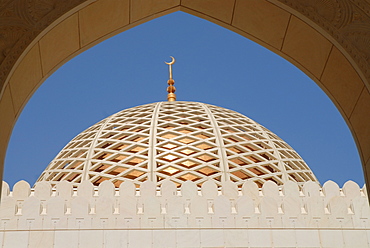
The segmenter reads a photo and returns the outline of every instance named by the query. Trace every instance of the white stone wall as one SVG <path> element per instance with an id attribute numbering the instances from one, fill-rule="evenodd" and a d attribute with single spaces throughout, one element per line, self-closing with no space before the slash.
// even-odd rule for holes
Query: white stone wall
<path id="1" fill-rule="evenodd" d="M 366 190 L 360 188 L 356 183 L 348 181 L 341 190 L 335 182 L 327 181 L 322 188 L 314 182 L 306 182 L 301 190 L 296 183 L 288 182 L 280 188 L 273 182 L 266 182 L 260 190 L 253 182 L 245 182 L 240 190 L 231 182 L 224 183 L 220 193 L 213 181 L 205 182 L 199 192 L 194 182 L 185 182 L 179 191 L 171 181 L 165 181 L 160 189 L 156 189 L 154 183 L 147 181 L 138 189 L 129 181 L 124 182 L 117 191 L 111 182 L 105 181 L 96 188 L 88 181 L 83 182 L 76 190 L 67 182 L 62 182 L 53 190 L 48 182 L 40 182 L 32 190 L 27 182 L 20 181 L 9 191 L 8 185 L 4 182 L 0 210 L 0 247 L 308 247 L 370 247 L 370 237 L 369 220 L 370 214 Z"/>

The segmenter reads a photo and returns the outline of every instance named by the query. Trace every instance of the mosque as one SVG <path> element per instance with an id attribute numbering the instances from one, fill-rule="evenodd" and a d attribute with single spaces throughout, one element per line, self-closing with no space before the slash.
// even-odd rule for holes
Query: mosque
<path id="1" fill-rule="evenodd" d="M 345 247 L 370 247 L 370 212 L 366 190 L 350 180 L 341 188 L 332 180 L 321 185 L 303 159 L 285 142 L 260 124 L 237 112 L 220 107 L 198 102 L 176 101 L 175 88 L 171 69 L 176 59 L 172 58 L 169 67 L 168 94 L 167 101 L 148 104 L 123 110 L 91 126 L 71 140 L 50 163 L 32 188 L 26 181 L 17 182 L 11 192 L 7 183 L 3 182 L 0 210 L 0 237 L 1 247 L 153 247 L 209 248 L 224 247 L 280 247 L 324 248 Z"/>

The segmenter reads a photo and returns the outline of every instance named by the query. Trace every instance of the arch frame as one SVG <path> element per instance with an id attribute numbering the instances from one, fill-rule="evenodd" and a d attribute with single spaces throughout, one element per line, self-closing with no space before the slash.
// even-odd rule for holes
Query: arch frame
<path id="1" fill-rule="evenodd" d="M 307 3 L 302 0 L 212 0 L 205 1 L 187 0 L 167 0 L 159 2 L 151 0 L 70 0 L 64 9 L 59 4 L 48 12 L 49 18 L 42 18 L 29 25 L 37 27 L 33 30 L 34 36 L 24 35 L 15 42 L 0 66 L 1 71 L 0 80 L 1 91 L 0 99 L 0 166 L 2 171 L 7 145 L 14 125 L 23 108 L 32 95 L 44 81 L 49 76 L 68 60 L 104 40 L 126 30 L 161 16 L 177 11 L 182 11 L 210 21 L 252 40 L 290 61 L 316 82 L 331 99 L 341 113 L 352 133 L 358 148 L 366 182 L 370 181 L 370 146 L 370 66 L 370 47 L 363 47 L 370 38 L 370 31 L 366 32 L 363 27 L 370 27 L 370 5 L 364 0 L 344 0 L 341 4 L 324 6 L 324 15 L 319 11 L 323 2 Z M 16 21 L 10 18 L 5 24 L 11 27 Z M 337 17 L 338 10 L 344 13 L 341 17 Z M 50 17 L 54 11 L 54 19 Z M 346 39 L 346 34 L 350 34 Z"/>

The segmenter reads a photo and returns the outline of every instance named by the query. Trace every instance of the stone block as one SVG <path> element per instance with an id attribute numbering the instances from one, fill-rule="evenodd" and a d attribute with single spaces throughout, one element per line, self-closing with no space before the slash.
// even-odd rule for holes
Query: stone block
<path id="1" fill-rule="evenodd" d="M 177 233 L 177 244 L 179 248 L 198 247 L 202 247 L 201 240 L 200 241 L 201 235 L 200 230 L 188 229 L 190 230 L 178 230 Z"/>
<path id="2" fill-rule="evenodd" d="M 29 197 L 31 192 L 29 183 L 23 180 L 22 180 L 18 182 L 13 186 L 13 198 L 17 200 L 24 200 Z"/>
<path id="3" fill-rule="evenodd" d="M 106 230 L 104 234 L 104 243 L 106 247 L 129 247 L 127 244 L 127 236 L 129 231 L 127 230 Z"/>
<path id="4" fill-rule="evenodd" d="M 81 43 L 82 48 L 90 43 L 95 41 L 108 34 L 129 24 L 129 0 L 99 0 L 89 5 L 79 12 L 79 23 Z"/>
<path id="5" fill-rule="evenodd" d="M 279 189 L 276 183 L 272 181 L 268 181 L 264 183 L 262 187 L 262 192 L 264 197 L 266 196 L 270 197 L 274 199 L 278 202 L 282 201 L 281 200 L 281 197 L 279 195 Z"/>
<path id="6" fill-rule="evenodd" d="M 186 199 L 190 199 L 196 197 L 198 195 L 197 191 L 197 187 L 195 183 L 191 181 L 185 181 L 181 186 L 181 195 Z"/>
<path id="7" fill-rule="evenodd" d="M 177 195 L 177 189 L 175 183 L 169 180 L 164 180 L 164 181 L 161 185 L 161 189 L 160 187 L 161 192 L 161 196 L 164 198 L 170 198 Z"/>
<path id="8" fill-rule="evenodd" d="M 181 3 L 182 6 L 186 7 L 201 13 L 207 16 L 211 16 L 211 17 L 226 23 L 230 24 L 232 19 L 233 12 L 235 3 L 235 0 L 204 0 L 200 1 L 196 0 L 182 0 Z"/>
<path id="9" fill-rule="evenodd" d="M 282 52 L 283 52 L 295 60 L 302 66 L 311 74 L 317 78 L 320 78 L 332 47 L 332 43 L 330 42 L 318 32 L 310 26 L 301 20 L 294 16 L 292 16 L 290 20 L 289 24 L 282 48 Z"/>
<path id="10" fill-rule="evenodd" d="M 325 196 L 324 199 L 325 199 L 324 202 L 325 206 L 331 199 L 332 198 L 340 195 L 340 190 L 338 185 L 334 182 L 330 180 L 326 182 L 325 182 L 322 188 L 322 192 L 323 192 Z"/>
<path id="11" fill-rule="evenodd" d="M 201 229 L 200 232 L 200 240 L 201 246 L 199 247 L 223 247 L 225 243 L 224 234 L 223 230 L 220 229 L 216 230 L 205 229 Z"/>
<path id="12" fill-rule="evenodd" d="M 333 248 L 345 247 L 343 234 L 342 230 L 327 230 L 323 229 L 325 230 L 319 230 L 320 234 L 321 244 L 322 246 L 320 247 L 330 248 L 334 247 Z"/>
<path id="13" fill-rule="evenodd" d="M 80 230 L 79 233 L 79 247 L 94 247 L 101 246 L 106 242 L 105 231 L 106 230 Z"/>
<path id="14" fill-rule="evenodd" d="M 274 198 L 268 196 L 264 196 L 261 200 L 260 206 L 260 210 L 261 214 L 262 215 L 266 217 L 277 217 L 278 213 L 278 204 Z"/>
<path id="15" fill-rule="evenodd" d="M 243 196 L 247 196 L 256 201 L 257 200 L 259 199 L 259 189 L 257 185 L 257 184 L 252 181 L 245 181 L 243 184 L 242 188 L 242 192 Z"/>
<path id="16" fill-rule="evenodd" d="M 249 231 L 248 229 L 248 234 L 249 246 L 252 247 L 273 247 L 273 245 L 271 237 L 271 230 L 265 229 L 266 230 L 256 229 L 250 229 Z"/>
<path id="17" fill-rule="evenodd" d="M 64 247 L 73 248 L 77 248 L 81 247 L 79 244 L 79 235 L 80 235 L 78 230 L 71 230 L 67 231 L 59 231 L 55 232 L 55 235 L 54 248 L 66 248 Z"/>
<path id="18" fill-rule="evenodd" d="M 136 191 L 135 186 L 133 182 L 128 180 L 125 180 L 124 182 L 120 184 L 119 189 L 119 195 L 121 199 L 125 198 L 126 196 L 133 197 L 135 196 Z"/>
<path id="19" fill-rule="evenodd" d="M 350 124 L 354 130 L 355 138 L 356 142 L 358 143 L 359 151 L 363 161 L 370 162 L 370 123 L 370 94 L 368 90 L 364 88 L 359 97 L 354 108 L 351 116 L 350 117 Z M 367 167 L 365 171 L 369 174 L 370 168 Z"/>
<path id="20" fill-rule="evenodd" d="M 34 188 L 34 193 L 35 197 L 41 200 L 46 200 L 50 198 L 52 192 L 51 185 L 49 182 L 45 181 L 40 181 L 42 182 L 37 182 Z"/>
<path id="21" fill-rule="evenodd" d="M 3 197 L 1 198 L 0 211 L 0 218 L 3 220 L 1 224 L 4 229 L 6 226 L 5 221 L 7 222 L 13 219 L 15 219 L 16 209 L 16 200 L 12 197 Z M 5 227 L 4 225 L 5 223 Z"/>
<path id="22" fill-rule="evenodd" d="M 365 230 L 344 230 L 343 233 L 344 239 L 344 243 L 346 247 L 368 247 L 369 245 L 367 238 L 367 234 Z"/>
<path id="23" fill-rule="evenodd" d="M 228 247 L 236 247 L 240 248 L 245 247 L 251 247 L 247 244 L 249 244 L 248 233 L 248 229 L 244 229 L 234 230 L 230 229 L 232 230 L 226 230 L 224 233 L 224 237 L 225 246 Z"/>
<path id="24" fill-rule="evenodd" d="M 87 199 L 92 199 L 92 198 L 94 194 L 94 188 L 93 184 L 89 181 L 85 180 L 86 181 L 82 181 L 78 186 L 77 191 L 77 196 L 86 198 Z"/>
<path id="25" fill-rule="evenodd" d="M 5 159 L 5 155 L 13 126 L 16 120 L 16 116 L 15 111 L 13 105 L 12 95 L 11 94 L 10 87 L 9 85 L 5 87 L 3 94 L 0 99 L 0 111 L 1 115 L 0 122 L 0 131 L 1 129 L 0 136 L 0 170 L 2 176 L 4 167 L 2 163 L 3 163 Z"/>
<path id="26" fill-rule="evenodd" d="M 151 16 L 180 5 L 180 0 L 163 0 L 159 1 L 153 0 L 131 0 L 130 7 L 131 5 L 130 23 L 132 23 L 144 18 Z"/>
<path id="27" fill-rule="evenodd" d="M 41 60 L 43 72 L 44 76 L 49 74 L 62 62 L 69 56 L 80 48 L 78 20 L 78 14 L 74 14 L 66 19 L 61 23 L 56 26 L 45 35 L 39 42 L 40 46 Z"/>
<path id="28" fill-rule="evenodd" d="M 262 0 L 237 0 L 236 2 L 232 24 L 235 27 L 251 35 L 273 47 L 279 50 L 281 49 L 290 17 L 289 13 L 268 1 Z"/>
<path id="29" fill-rule="evenodd" d="M 304 183 L 302 190 L 306 198 L 307 197 L 320 197 L 320 186 L 315 182 L 309 181 Z"/>
<path id="30" fill-rule="evenodd" d="M 300 197 L 299 196 L 299 188 L 297 184 L 295 182 L 291 181 L 286 181 L 288 182 L 285 182 L 282 188 L 282 189 L 284 196 Z"/>
<path id="31" fill-rule="evenodd" d="M 141 199 L 145 199 L 144 198 L 156 196 L 156 185 L 151 181 L 145 181 L 140 187 L 140 195 Z"/>
<path id="32" fill-rule="evenodd" d="M 98 194 L 100 199 L 101 195 L 103 197 L 109 198 L 113 198 L 115 195 L 115 188 L 114 184 L 110 181 L 106 180 L 99 184 L 98 189 Z"/>
<path id="33" fill-rule="evenodd" d="M 234 182 L 230 181 L 226 181 L 222 183 L 222 194 L 228 198 L 231 199 L 237 199 L 239 194 L 237 186 Z"/>
<path id="34" fill-rule="evenodd" d="M 351 200 L 362 195 L 361 194 L 360 188 L 358 184 L 350 180 L 349 179 L 343 186 L 342 190 L 347 200 Z"/>
<path id="35" fill-rule="evenodd" d="M 250 197 L 243 195 L 245 196 L 239 197 L 236 203 L 236 207 L 237 215 L 241 217 L 250 217 L 254 215 L 255 215 L 255 205 Z"/>
<path id="36" fill-rule="evenodd" d="M 128 247 L 132 248 L 137 247 L 152 247 L 153 241 L 153 235 L 152 230 L 130 230 L 128 234 Z"/>
<path id="37" fill-rule="evenodd" d="M 56 190 L 56 195 L 61 198 L 67 200 L 71 199 L 73 192 L 73 186 L 70 182 L 66 181 L 61 181 L 55 186 Z"/>
<path id="38" fill-rule="evenodd" d="M 202 196 L 207 199 L 212 199 L 216 198 L 218 194 L 217 190 L 217 186 L 216 184 L 213 180 L 209 180 L 203 183 L 201 188 Z"/>
<path id="39" fill-rule="evenodd" d="M 54 233 L 51 231 L 31 231 L 29 234 L 29 242 L 28 247 L 31 248 L 48 248 L 53 247 L 54 237 Z"/>
<path id="40" fill-rule="evenodd" d="M 153 230 L 153 244 L 151 247 L 155 248 L 172 247 L 179 247 L 177 244 L 177 230 Z"/>
<path id="41" fill-rule="evenodd" d="M 286 248 L 291 247 L 297 247 L 296 242 L 296 234 L 294 229 L 278 230 L 274 229 L 276 230 L 272 230 L 272 237 L 273 247 L 282 247 Z"/>
<path id="42" fill-rule="evenodd" d="M 10 188 L 8 184 L 8 182 L 7 184 L 4 180 L 2 183 L 1 194 L 1 199 L 5 199 L 3 198 L 8 196 L 10 192 Z"/>
<path id="43" fill-rule="evenodd" d="M 318 230 L 311 230 L 305 229 L 301 230 L 297 229 L 295 230 L 295 234 L 297 242 L 297 247 L 322 247 L 320 243 L 320 239 L 319 232 Z"/>
<path id="44" fill-rule="evenodd" d="M 301 202 L 299 198 L 297 197 L 287 196 L 283 198 L 282 209 L 285 217 L 294 217 L 296 218 L 300 216 L 301 214 Z"/>
<path id="45" fill-rule="evenodd" d="M 3 247 L 10 247 L 23 248 L 27 248 L 29 247 L 28 244 L 29 239 L 28 232 L 24 231 L 11 231 L 9 232 L 5 232 L 4 236 L 3 237 Z"/>
<path id="46" fill-rule="evenodd" d="M 335 47 L 333 47 L 321 78 L 321 82 L 324 90 L 331 98 L 341 112 L 349 119 L 351 115 L 363 89 L 363 83 L 361 79 L 350 63 L 344 55 Z M 363 122 L 363 115 L 361 119 Z"/>
<path id="47" fill-rule="evenodd" d="M 38 44 L 35 44 L 29 51 L 17 67 L 10 79 L 9 84 L 11 89 L 14 108 L 15 113 L 19 114 L 33 93 L 38 87 L 43 76 L 40 56 L 40 52 Z M 6 111 L 9 112 L 10 110 Z"/>

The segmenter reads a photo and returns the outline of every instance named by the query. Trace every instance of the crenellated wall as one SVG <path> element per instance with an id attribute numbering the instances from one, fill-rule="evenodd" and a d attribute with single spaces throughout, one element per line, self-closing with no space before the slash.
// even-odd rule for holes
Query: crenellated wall
<path id="1" fill-rule="evenodd" d="M 364 178 L 370 182 L 370 114 L 370 84 L 370 0 L 209 0 L 205 1 L 193 0 L 66 0 L 62 1 L 54 0 L 6 0 L 0 2 L 0 153 L 0 169 L 1 175 L 8 142 L 14 125 L 26 104 L 35 91 L 50 75 L 67 61 L 89 48 L 114 35 L 161 16 L 177 11 L 182 11 L 215 23 L 254 41 L 288 60 L 314 80 L 332 100 L 342 115 L 352 133 L 357 146 L 364 170 Z"/>
<path id="2" fill-rule="evenodd" d="M 48 182 L 38 183 L 32 190 L 27 182 L 21 181 L 14 185 L 13 191 L 9 192 L 9 186 L 4 182 L 0 208 L 0 229 L 14 230 L 67 228 L 148 228 L 155 227 L 162 228 L 185 227 L 301 227 L 365 227 L 369 226 L 370 211 L 364 189 L 360 189 L 356 183 L 349 181 L 340 189 L 337 184 L 332 181 L 326 182 L 322 188 L 317 184 L 312 182 L 306 182 L 304 186 L 300 191 L 296 183 L 288 182 L 280 188 L 273 182 L 268 180 L 260 190 L 254 182 L 245 182 L 242 188 L 238 189 L 232 182 L 225 182 L 220 193 L 215 183 L 209 179 L 199 191 L 195 184 L 190 181 L 185 182 L 178 191 L 175 184 L 166 180 L 158 191 L 152 182 L 147 181 L 137 190 L 131 181 L 126 181 L 116 190 L 110 181 L 105 181 L 95 188 L 90 182 L 85 181 L 76 190 L 66 181 L 60 182 L 53 191 Z"/>
<path id="3" fill-rule="evenodd" d="M 159 190 L 152 182 L 147 181 L 138 190 L 131 181 L 126 181 L 116 190 L 110 181 L 105 181 L 96 187 L 86 180 L 76 190 L 65 180 L 52 189 L 48 182 L 39 182 L 32 190 L 27 182 L 21 181 L 15 184 L 11 193 L 8 186 L 4 181 L 0 209 L 0 240 L 4 247 L 87 247 L 106 247 L 109 242 L 115 247 L 279 247 L 369 247 L 369 223 L 370 213 L 365 188 L 361 189 L 355 182 L 347 181 L 341 190 L 335 182 L 329 180 L 321 187 L 313 182 L 306 182 L 301 190 L 296 183 L 288 182 L 280 188 L 273 182 L 267 181 L 260 190 L 255 183 L 247 181 L 240 190 L 231 182 L 224 183 L 220 192 L 214 182 L 210 180 L 203 184 L 199 192 L 196 185 L 189 181 L 182 184 L 179 190 L 172 181 L 164 181 Z M 116 246 L 111 242 L 118 239 L 121 246 Z"/>

